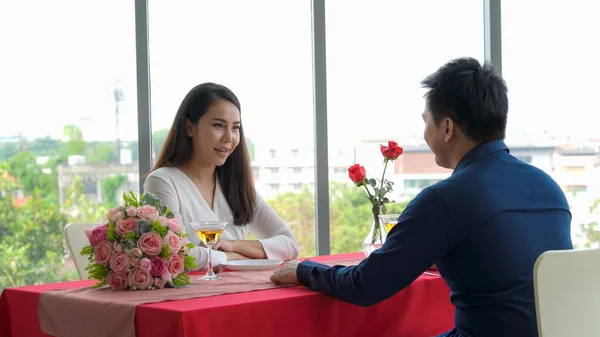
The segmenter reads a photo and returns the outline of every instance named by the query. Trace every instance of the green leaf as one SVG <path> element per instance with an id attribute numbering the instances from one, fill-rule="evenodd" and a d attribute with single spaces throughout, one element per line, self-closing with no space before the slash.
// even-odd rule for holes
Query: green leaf
<path id="1" fill-rule="evenodd" d="M 171 255 L 171 251 L 170 253 L 169 247 L 166 243 L 165 245 L 163 245 L 161 253 L 161 257 L 165 259 L 166 261 Z"/>
<path id="2" fill-rule="evenodd" d="M 109 267 L 104 265 L 101 265 L 96 263 L 92 263 L 85 268 L 86 272 L 88 270 L 89 278 L 99 280 L 101 284 L 105 284 L 109 271 Z M 97 285 L 100 286 L 102 285 Z"/>
<path id="3" fill-rule="evenodd" d="M 168 229 L 168 227 L 167 226 L 163 226 L 160 221 L 156 220 L 157 221 L 152 222 L 151 226 L 151 230 L 152 230 L 159 234 L 161 237 L 165 237 L 167 233 Z"/>
<path id="4" fill-rule="evenodd" d="M 125 233 L 125 237 L 127 241 L 133 242 L 137 240 L 138 238 L 137 234 L 134 232 L 127 232 L 129 233 Z"/>
<path id="5" fill-rule="evenodd" d="M 377 183 L 376 179 L 372 178 L 368 179 L 368 184 L 374 188 L 376 187 Z"/>
<path id="6" fill-rule="evenodd" d="M 115 224 L 113 221 L 109 221 L 108 227 L 107 230 L 107 237 L 109 240 L 110 241 L 118 241 L 118 235 L 115 230 Z"/>
<path id="7" fill-rule="evenodd" d="M 88 256 L 89 258 L 90 254 L 92 257 L 94 253 L 94 249 L 92 245 L 90 244 L 88 244 L 81 248 L 80 255 L 84 256 Z"/>
<path id="8" fill-rule="evenodd" d="M 188 274 L 181 274 L 172 280 L 174 285 L 178 287 L 180 287 L 191 284 L 190 283 L 190 278 Z"/>
<path id="9" fill-rule="evenodd" d="M 195 258 L 190 255 L 186 255 L 184 258 L 184 266 L 185 270 L 193 270 L 197 268 L 197 262 Z M 193 248 L 193 243 L 192 246 Z"/>

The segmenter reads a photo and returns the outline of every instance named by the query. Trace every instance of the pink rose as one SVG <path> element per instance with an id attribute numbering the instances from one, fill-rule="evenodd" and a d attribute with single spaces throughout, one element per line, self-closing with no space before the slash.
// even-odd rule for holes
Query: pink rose
<path id="1" fill-rule="evenodd" d="M 148 205 L 144 205 L 142 206 L 137 208 L 137 216 L 140 218 L 145 219 L 152 223 L 153 222 L 158 219 L 159 215 L 159 213 L 155 206 Z"/>
<path id="2" fill-rule="evenodd" d="M 122 244 L 118 243 L 119 242 L 114 242 L 114 243 L 113 247 L 115 252 L 117 253 L 121 253 L 123 252 L 123 248 Z"/>
<path id="3" fill-rule="evenodd" d="M 151 270 L 151 261 L 147 258 L 143 258 L 141 259 L 140 259 L 138 267 L 143 270 L 146 271 L 150 272 Z"/>
<path id="4" fill-rule="evenodd" d="M 164 239 L 167 243 L 170 252 L 172 253 L 176 253 L 180 250 L 181 246 L 181 240 L 179 236 L 171 231 L 169 231 L 165 237 Z"/>
<path id="5" fill-rule="evenodd" d="M 107 236 L 107 232 L 108 224 L 105 224 L 105 225 L 94 228 L 90 233 L 90 231 L 86 231 L 85 233 L 91 245 L 94 246 L 98 245 L 102 241 L 106 240 Z"/>
<path id="6" fill-rule="evenodd" d="M 159 221 L 161 226 L 166 227 L 168 223 L 168 219 L 167 218 L 163 216 L 159 216 L 157 220 Z"/>
<path id="7" fill-rule="evenodd" d="M 142 255 L 142 251 L 138 248 L 136 247 L 131 250 L 131 254 L 136 257 L 141 257 Z"/>
<path id="8" fill-rule="evenodd" d="M 189 248 L 187 246 L 189 243 L 189 239 L 186 237 L 185 237 L 181 239 L 181 251 L 184 255 L 188 255 L 189 253 Z"/>
<path id="9" fill-rule="evenodd" d="M 101 241 L 98 245 L 94 246 L 94 254 L 95 262 L 102 265 L 108 265 L 110 261 L 112 256 L 113 248 L 111 244 L 106 241 Z"/>
<path id="10" fill-rule="evenodd" d="M 149 287 L 153 284 L 154 280 L 150 273 L 139 268 L 134 268 L 130 273 L 128 278 L 128 282 L 131 287 L 135 287 L 142 290 Z"/>
<path id="11" fill-rule="evenodd" d="M 125 218 L 125 215 L 118 206 L 114 208 L 110 209 L 107 214 L 106 217 L 107 220 L 116 222 Z"/>
<path id="12" fill-rule="evenodd" d="M 161 253 L 163 244 L 163 240 L 157 233 L 153 232 L 148 232 L 143 234 L 142 234 L 138 241 L 138 246 L 141 250 L 143 252 L 150 256 L 154 256 Z"/>
<path id="13" fill-rule="evenodd" d="M 172 283 L 172 275 L 167 271 L 166 271 L 160 276 L 161 278 L 161 279 L 168 283 Z"/>
<path id="14" fill-rule="evenodd" d="M 172 255 L 169 259 L 167 265 L 167 269 L 173 276 L 178 275 L 184 271 L 184 262 L 182 258 L 178 255 Z"/>
<path id="15" fill-rule="evenodd" d="M 137 213 L 137 209 L 135 207 L 131 206 L 129 207 L 128 207 L 126 211 L 127 211 L 127 216 L 130 217 L 135 217 Z"/>
<path id="16" fill-rule="evenodd" d="M 164 288 L 165 284 L 166 286 L 166 281 L 165 281 L 160 278 L 154 278 L 154 286 L 160 289 Z"/>
<path id="17" fill-rule="evenodd" d="M 129 271 L 131 264 L 131 259 L 129 255 L 125 253 L 118 253 L 113 255 L 110 261 L 110 268 L 116 273 L 124 273 L 128 271 Z"/>
<path id="18" fill-rule="evenodd" d="M 180 231 L 182 227 L 178 219 L 176 218 L 171 218 L 173 219 L 168 219 L 167 225 L 171 231 L 176 233 Z"/>
<path id="19" fill-rule="evenodd" d="M 155 256 L 150 258 L 151 266 L 150 274 L 153 276 L 160 276 L 164 274 L 166 272 L 167 268 L 165 261 L 161 258 L 157 256 Z"/>
<path id="20" fill-rule="evenodd" d="M 111 272 L 109 272 L 107 278 L 107 282 L 108 286 L 115 290 L 122 290 L 127 289 L 128 284 L 127 275 L 128 274 L 122 274 Z"/>
<path id="21" fill-rule="evenodd" d="M 126 218 L 128 219 L 118 220 L 116 223 L 115 229 L 116 233 L 120 236 L 124 236 L 126 233 L 133 232 L 135 231 L 137 220 L 136 218 Z"/>

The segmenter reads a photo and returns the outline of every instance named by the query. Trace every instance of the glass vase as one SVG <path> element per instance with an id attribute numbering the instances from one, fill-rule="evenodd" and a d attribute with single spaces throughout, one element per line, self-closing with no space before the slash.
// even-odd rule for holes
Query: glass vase
<path id="1" fill-rule="evenodd" d="M 380 215 L 383 214 L 382 206 L 372 206 L 372 225 L 369 233 L 363 242 L 363 251 L 366 257 L 367 257 L 374 251 L 380 248 L 384 243 L 387 237 L 387 235 L 383 224 L 380 218 Z"/>

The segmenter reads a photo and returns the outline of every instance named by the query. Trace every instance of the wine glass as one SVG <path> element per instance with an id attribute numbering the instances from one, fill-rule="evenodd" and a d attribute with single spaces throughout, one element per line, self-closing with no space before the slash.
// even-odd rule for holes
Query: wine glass
<path id="1" fill-rule="evenodd" d="M 202 277 L 198 279 L 202 280 L 217 280 L 222 278 L 215 274 L 212 267 L 212 247 L 218 240 L 227 224 L 227 221 L 216 221 L 195 221 L 190 224 L 197 234 L 200 239 L 208 248 L 208 268 L 206 274 Z"/>
<path id="2" fill-rule="evenodd" d="M 392 228 L 396 225 L 400 214 L 382 214 L 384 215 L 379 215 L 380 219 L 380 220 L 383 224 L 387 234 L 388 233 L 389 233 Z"/>

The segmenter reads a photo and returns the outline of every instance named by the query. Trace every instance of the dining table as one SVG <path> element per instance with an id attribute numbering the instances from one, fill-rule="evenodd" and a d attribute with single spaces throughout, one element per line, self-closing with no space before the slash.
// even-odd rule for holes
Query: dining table
<path id="1" fill-rule="evenodd" d="M 221 294 L 217 295 L 139 304 L 134 307 L 134 319 L 131 323 L 136 337 L 174 337 L 209 336 L 240 337 L 245 336 L 280 337 L 333 336 L 388 336 L 429 337 L 438 335 L 452 328 L 454 323 L 454 308 L 449 299 L 450 290 L 442 277 L 435 273 L 424 273 L 402 290 L 382 302 L 366 307 L 350 304 L 321 293 L 312 291 L 302 286 L 292 286 Z M 0 337 L 35 337 L 50 336 L 40 326 L 41 313 L 40 296 L 47 292 L 57 292 L 88 288 L 95 284 L 95 279 L 5 288 L 0 297 Z M 337 261 L 359 260 L 365 256 L 362 252 L 311 257 L 312 261 L 335 265 Z M 61 322 L 63 330 L 74 329 L 86 324 L 85 320 Z M 100 319 L 110 320 L 110 310 L 100 311 Z M 190 277 L 199 277 L 204 272 L 193 272 Z M 105 335 L 95 327 L 94 336 Z M 91 302 L 87 306 L 102 305 L 101 303 Z M 123 290 L 122 297 L 128 297 L 128 292 Z"/>

